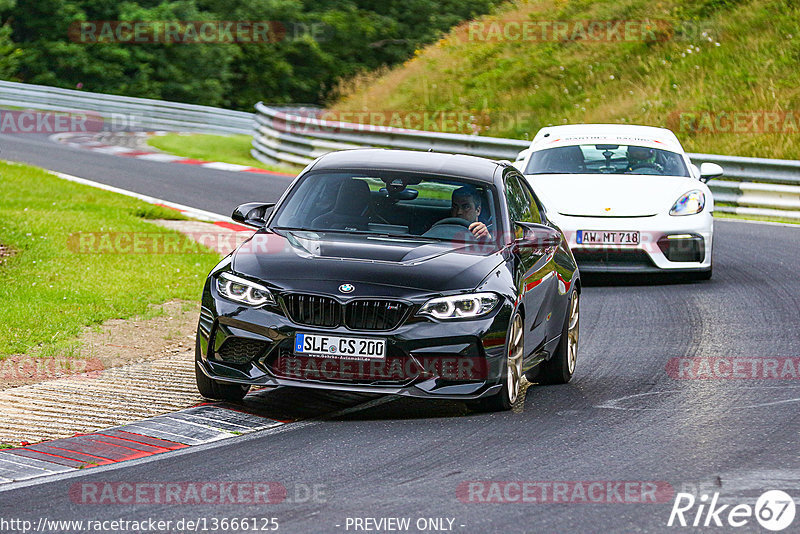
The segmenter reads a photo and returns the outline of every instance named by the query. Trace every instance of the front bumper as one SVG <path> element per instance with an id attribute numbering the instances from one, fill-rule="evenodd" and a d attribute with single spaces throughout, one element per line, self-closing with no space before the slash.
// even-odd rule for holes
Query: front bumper
<path id="1" fill-rule="evenodd" d="M 563 231 L 582 272 L 623 272 L 638 273 L 707 271 L 712 267 L 713 215 L 706 210 L 698 214 L 685 216 L 673 216 L 663 214 L 647 217 L 578 217 L 555 214 L 550 217 Z M 601 231 L 640 231 L 641 240 L 639 244 L 613 245 L 588 245 L 576 243 L 578 230 Z"/>
<path id="2" fill-rule="evenodd" d="M 506 301 L 487 317 L 475 320 L 442 322 L 413 316 L 419 306 L 414 304 L 401 325 L 390 331 L 351 330 L 343 326 L 332 328 L 311 327 L 293 323 L 280 308 L 252 308 L 222 299 L 208 283 L 204 292 L 198 335 L 199 354 L 196 364 L 203 373 L 217 381 L 258 386 L 288 386 L 445 399 L 473 399 L 491 395 L 499 390 L 504 372 L 506 336 L 512 305 Z M 299 332 L 387 340 L 387 351 L 384 363 L 350 361 L 332 357 L 312 358 L 295 355 L 293 351 L 295 335 Z"/>

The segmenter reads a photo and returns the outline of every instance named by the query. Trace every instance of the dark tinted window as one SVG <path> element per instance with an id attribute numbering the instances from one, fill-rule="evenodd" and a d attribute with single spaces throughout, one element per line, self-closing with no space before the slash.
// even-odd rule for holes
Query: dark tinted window
<path id="1" fill-rule="evenodd" d="M 539 206 L 533 194 L 532 194 L 530 186 L 523 177 L 516 175 L 515 176 L 519 181 L 526 199 L 531 220 L 526 222 L 542 223 L 542 218 Z"/>
<path id="2" fill-rule="evenodd" d="M 520 182 L 521 178 L 514 174 L 509 174 L 506 179 L 506 197 L 512 226 L 514 221 L 537 223 L 541 223 L 541 216 L 537 205 L 528 189 Z M 521 229 L 515 226 L 513 231 L 517 234 L 517 238 L 521 236 Z"/>
<path id="3" fill-rule="evenodd" d="M 455 178 L 389 171 L 366 171 L 362 173 L 352 172 L 311 172 L 297 183 L 287 198 L 278 209 L 271 223 L 273 228 L 316 231 L 342 231 L 350 233 L 407 235 L 446 240 L 456 238 L 449 233 L 464 233 L 468 239 L 472 236 L 465 225 L 479 220 L 490 226 L 494 220 L 496 198 L 493 186 Z M 463 219 L 462 224 L 457 222 L 445 225 L 432 232 L 433 226 L 447 218 Z M 453 210 L 454 199 L 461 210 Z"/>
<path id="4" fill-rule="evenodd" d="M 673 176 L 690 176 L 690 175 L 681 155 L 670 151 L 647 147 L 605 144 L 583 144 L 551 148 L 534 152 L 525 171 L 526 175 L 537 174 L 631 174 Z"/>
<path id="5" fill-rule="evenodd" d="M 510 217 L 512 221 L 541 223 L 541 217 L 539 209 L 530 192 L 520 181 L 520 177 L 514 174 L 510 174 L 506 179 L 506 196 L 508 204 Z"/>

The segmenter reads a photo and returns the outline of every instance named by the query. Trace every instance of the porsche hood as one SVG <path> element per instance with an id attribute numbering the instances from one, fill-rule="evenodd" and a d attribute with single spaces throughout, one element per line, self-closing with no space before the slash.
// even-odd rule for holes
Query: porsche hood
<path id="1" fill-rule="evenodd" d="M 572 174 L 551 174 L 547 175 L 529 175 L 527 178 L 548 209 L 563 215 L 593 217 L 646 217 L 668 212 L 679 197 L 690 190 L 699 189 L 709 196 L 707 189 L 700 181 L 687 177 L 679 177 L 644 175 Z"/>

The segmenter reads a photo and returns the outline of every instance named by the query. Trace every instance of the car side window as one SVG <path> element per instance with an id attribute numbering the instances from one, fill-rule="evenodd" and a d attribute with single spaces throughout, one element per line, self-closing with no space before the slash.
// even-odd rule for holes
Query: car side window
<path id="1" fill-rule="evenodd" d="M 506 195 L 511 222 L 515 221 L 537 223 L 541 223 L 541 217 L 538 206 L 529 190 L 520 182 L 520 178 L 514 174 L 510 174 L 506 179 Z"/>
<path id="2" fill-rule="evenodd" d="M 505 195 L 507 203 L 511 227 L 517 238 L 522 237 L 522 229 L 514 224 L 515 221 L 527 221 L 530 216 L 529 208 L 527 209 L 526 197 L 521 185 L 514 175 L 511 174 L 506 177 L 505 190 Z"/>
<path id="3" fill-rule="evenodd" d="M 539 223 L 539 224 L 543 223 L 542 211 L 537 198 L 533 193 L 529 183 L 522 177 L 518 175 L 514 175 L 519 181 L 522 188 L 525 194 L 532 218 L 530 222 Z"/>

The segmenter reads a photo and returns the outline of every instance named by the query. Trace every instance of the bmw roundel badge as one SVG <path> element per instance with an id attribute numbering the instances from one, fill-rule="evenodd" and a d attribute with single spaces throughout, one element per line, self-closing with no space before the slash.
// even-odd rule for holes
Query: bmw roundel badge
<path id="1" fill-rule="evenodd" d="M 353 285 L 351 284 L 343 284 L 339 286 L 339 291 L 343 293 L 350 293 L 355 289 Z"/>

